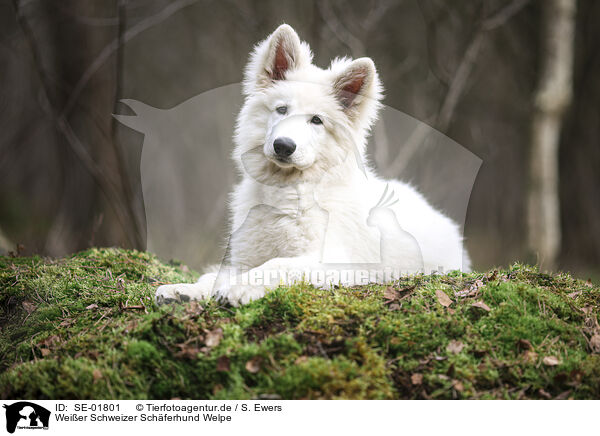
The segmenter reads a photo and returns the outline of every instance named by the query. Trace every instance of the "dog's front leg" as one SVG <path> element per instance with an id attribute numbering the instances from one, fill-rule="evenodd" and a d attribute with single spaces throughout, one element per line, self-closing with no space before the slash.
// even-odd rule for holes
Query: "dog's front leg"
<path id="1" fill-rule="evenodd" d="M 240 272 L 233 268 L 223 270 L 219 275 L 215 287 L 215 297 L 225 299 L 235 306 L 246 303 L 263 297 L 267 291 L 280 285 L 287 286 L 302 280 L 310 282 L 311 272 L 318 268 L 319 264 L 315 257 L 308 256 L 289 258 L 274 258 L 257 267 L 244 272 Z"/>

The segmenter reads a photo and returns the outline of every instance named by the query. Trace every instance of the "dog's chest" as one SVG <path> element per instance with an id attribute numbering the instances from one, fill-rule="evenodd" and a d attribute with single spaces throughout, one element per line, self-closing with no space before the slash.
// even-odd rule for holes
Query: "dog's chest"
<path id="1" fill-rule="evenodd" d="M 274 257 L 286 257 L 302 255 L 308 252 L 315 251 L 319 251 L 323 241 L 327 223 L 327 212 L 322 209 L 318 205 L 314 204 L 307 208 L 300 207 L 295 213 L 287 213 L 280 210 L 274 210 L 274 219 L 266 221 L 269 235 L 266 240 L 275 250 Z"/>
<path id="2" fill-rule="evenodd" d="M 260 197 L 260 201 L 250 209 L 244 222 L 232 236 L 231 245 L 232 263 L 255 267 L 273 258 L 280 257 L 292 257 L 304 255 L 311 253 L 318 254 L 321 250 L 328 220 L 328 213 L 316 204 L 312 190 L 301 187 L 274 189 L 265 189 Z"/>

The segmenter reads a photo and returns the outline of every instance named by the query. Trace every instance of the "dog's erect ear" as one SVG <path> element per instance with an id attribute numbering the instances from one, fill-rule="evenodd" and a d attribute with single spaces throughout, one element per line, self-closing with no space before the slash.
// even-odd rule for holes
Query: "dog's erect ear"
<path id="1" fill-rule="evenodd" d="M 301 62 L 301 43 L 299 38 L 293 28 L 285 24 L 279 27 L 271 36 L 269 40 L 269 48 L 264 65 L 264 71 L 269 78 L 273 80 L 284 80 L 286 72 L 297 68 Z"/>
<path id="2" fill-rule="evenodd" d="M 245 86 L 246 93 L 250 93 L 254 90 L 266 87 L 278 80 L 284 80 L 287 72 L 301 67 L 311 63 L 312 57 L 310 50 L 307 44 L 302 42 L 292 27 L 284 23 L 276 29 L 269 37 L 257 45 L 251 56 L 250 61 L 246 69 Z"/>
<path id="3" fill-rule="evenodd" d="M 344 109 L 349 115 L 359 111 L 360 107 L 369 103 L 370 99 L 375 106 L 381 98 L 381 87 L 373 61 L 369 58 L 359 58 L 349 63 L 335 78 L 333 83 L 334 93 Z"/>

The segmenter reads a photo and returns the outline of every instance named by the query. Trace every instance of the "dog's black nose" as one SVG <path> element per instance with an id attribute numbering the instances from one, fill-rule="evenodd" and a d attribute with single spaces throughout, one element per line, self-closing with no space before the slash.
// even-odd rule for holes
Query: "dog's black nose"
<path id="1" fill-rule="evenodd" d="M 284 157 L 286 158 L 293 154 L 296 148 L 296 145 L 293 140 L 287 137 L 280 137 L 276 138 L 273 144 L 275 153 L 280 157 Z"/>

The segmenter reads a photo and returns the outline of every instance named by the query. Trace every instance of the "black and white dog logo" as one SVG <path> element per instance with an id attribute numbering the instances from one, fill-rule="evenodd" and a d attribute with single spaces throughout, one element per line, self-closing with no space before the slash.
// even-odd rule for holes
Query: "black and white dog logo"
<path id="1" fill-rule="evenodd" d="M 49 421 L 51 412 L 43 407 L 31 402 L 22 401 L 7 405 L 2 405 L 6 410 L 6 428 L 9 433 L 14 433 L 16 429 L 48 429 Z"/>

